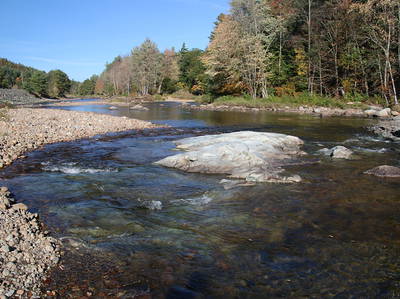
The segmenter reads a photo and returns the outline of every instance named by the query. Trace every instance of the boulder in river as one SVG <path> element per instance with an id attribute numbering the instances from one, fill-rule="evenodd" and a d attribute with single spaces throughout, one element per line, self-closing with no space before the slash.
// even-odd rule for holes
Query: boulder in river
<path id="1" fill-rule="evenodd" d="M 400 168 L 392 166 L 384 165 L 382 165 L 369 170 L 363 173 L 377 176 L 382 177 L 400 177 Z"/>
<path id="2" fill-rule="evenodd" d="M 216 135 L 211 135 L 188 138 L 176 141 L 177 149 L 184 150 L 185 152 L 159 160 L 156 164 L 168 167 L 175 168 L 188 172 L 208 173 L 219 174 L 228 174 L 233 178 L 245 179 L 246 181 L 261 182 L 278 182 L 283 183 L 300 182 L 301 178 L 297 175 L 286 177 L 280 175 L 283 166 L 287 165 L 289 161 L 298 156 L 304 154 L 300 149 L 304 142 L 297 137 L 282 134 L 245 131 Z"/>
<path id="3" fill-rule="evenodd" d="M 387 118 L 392 116 L 392 112 L 390 108 L 386 108 L 379 110 L 371 109 L 365 110 L 364 113 L 365 115 L 375 117 L 383 118 Z"/>
<path id="4" fill-rule="evenodd" d="M 381 121 L 376 125 L 370 128 L 370 130 L 377 134 L 382 136 L 382 137 L 397 141 L 400 140 L 400 116 L 397 116 L 390 120 Z"/>
<path id="5" fill-rule="evenodd" d="M 320 152 L 335 159 L 350 159 L 350 158 L 353 153 L 351 150 L 343 146 L 337 146 L 330 149 L 324 148 L 318 151 Z"/>
<path id="6" fill-rule="evenodd" d="M 130 109 L 133 110 L 148 111 L 150 109 L 146 107 L 139 104 L 136 105 L 132 106 L 131 105 Z"/>

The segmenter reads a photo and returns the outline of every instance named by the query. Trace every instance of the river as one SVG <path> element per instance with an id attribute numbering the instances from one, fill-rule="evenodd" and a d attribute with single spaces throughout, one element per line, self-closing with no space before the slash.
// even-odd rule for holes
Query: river
<path id="1" fill-rule="evenodd" d="M 49 145 L 0 171 L 0 176 L 18 200 L 26 202 L 33 212 L 38 212 L 52 234 L 63 239 L 67 247 L 71 246 L 64 259 L 64 269 L 55 270 L 46 287 L 58 290 L 61 297 L 94 296 L 100 297 L 145 298 L 260 298 L 282 297 L 339 298 L 360 297 L 367 298 L 400 296 L 400 229 L 399 180 L 379 178 L 362 174 L 368 169 L 385 164 L 399 166 L 400 144 L 384 140 L 365 130 L 374 120 L 351 118 L 322 118 L 314 116 L 266 112 L 219 112 L 186 110 L 178 103 L 167 102 L 146 104 L 150 111 L 135 111 L 122 107 L 110 111 L 108 105 L 91 105 L 81 101 L 76 106 L 58 107 L 67 110 L 96 112 L 136 118 L 169 125 L 174 128 L 139 132 L 132 131 L 73 142 Z M 303 183 L 286 185 L 265 183 L 225 190 L 219 182 L 225 175 L 190 174 L 157 166 L 152 163 L 175 153 L 173 141 L 184 137 L 240 130 L 251 130 L 282 133 L 298 136 L 306 142 L 303 149 L 308 154 L 298 163 L 285 168 L 288 173 L 299 174 L 303 179 Z M 320 154 L 319 148 L 343 145 L 356 152 L 353 160 L 333 160 Z"/>

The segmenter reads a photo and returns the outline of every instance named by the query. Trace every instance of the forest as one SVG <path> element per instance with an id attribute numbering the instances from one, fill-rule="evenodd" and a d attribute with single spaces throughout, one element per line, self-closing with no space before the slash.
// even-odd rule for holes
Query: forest
<path id="1" fill-rule="evenodd" d="M 231 0 L 229 14 L 220 14 L 210 35 L 209 46 L 205 49 L 188 49 L 185 43 L 178 52 L 173 48 L 160 51 L 154 42 L 147 38 L 141 45 L 133 48 L 129 54 L 116 57 L 111 63 L 107 63 L 105 69 L 99 76 L 95 75 L 81 83 L 71 81 L 59 90 L 57 82 L 63 81 L 61 71 L 54 71 L 47 74 L 28 68 L 10 69 L 0 61 L 0 87 L 18 86 L 27 89 L 36 94 L 58 95 L 67 92 L 84 95 L 94 94 L 107 96 L 120 95 L 146 96 L 160 94 L 170 94 L 182 90 L 205 97 L 210 101 L 222 96 L 244 96 L 256 98 L 308 95 L 359 101 L 377 98 L 386 106 L 397 105 L 400 87 L 400 2 L 396 0 Z M 47 87 L 38 87 L 43 80 L 47 80 Z"/>
<path id="2" fill-rule="evenodd" d="M 316 94 L 321 96 L 351 99 L 362 101 L 369 98 L 380 97 L 386 105 L 398 104 L 398 92 L 400 85 L 400 2 L 394 0 L 234 0 L 230 4 L 230 13 L 220 15 L 210 36 L 210 43 L 205 51 L 198 49 L 188 50 L 185 45 L 178 53 L 173 49 L 168 49 L 161 53 L 152 41 L 148 40 L 131 51 L 130 55 L 116 57 L 112 63 L 108 64 L 96 82 L 95 92 L 101 94 L 128 94 L 133 92 L 143 95 L 161 93 L 170 93 L 180 89 L 186 89 L 194 94 L 206 94 L 214 98 L 226 95 L 247 95 L 253 98 L 274 96 L 295 96 L 299 94 Z"/>

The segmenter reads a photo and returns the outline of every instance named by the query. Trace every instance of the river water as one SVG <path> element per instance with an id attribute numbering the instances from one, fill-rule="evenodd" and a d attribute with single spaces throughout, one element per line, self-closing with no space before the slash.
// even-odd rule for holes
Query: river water
<path id="1" fill-rule="evenodd" d="M 66 246 L 72 248 L 64 257 L 64 268 L 55 270 L 46 287 L 57 290 L 61 297 L 85 296 L 134 298 L 268 298 L 275 297 L 394 298 L 400 296 L 400 211 L 399 180 L 378 178 L 362 174 L 368 169 L 385 164 L 399 166 L 400 144 L 381 139 L 366 130 L 373 120 L 349 118 L 323 118 L 302 115 L 262 112 L 216 112 L 187 110 L 177 103 L 148 103 L 149 111 L 133 111 L 123 107 L 110 111 L 107 105 L 90 105 L 80 102 L 77 106 L 59 107 L 68 110 L 97 112 L 148 120 L 174 127 L 170 129 L 115 134 L 74 142 L 50 145 L 1 171 L 0 176 L 18 200 L 26 202 L 33 211 L 39 213 L 51 232 L 64 240 Z M 283 133 L 297 136 L 306 141 L 303 150 L 309 153 L 296 164 L 285 168 L 288 173 L 301 175 L 303 183 L 286 185 L 265 183 L 227 190 L 219 183 L 223 175 L 190 174 L 153 165 L 156 161 L 175 153 L 173 141 L 184 137 L 241 130 Z M 318 153 L 319 148 L 343 145 L 355 151 L 355 159 L 334 161 Z"/>

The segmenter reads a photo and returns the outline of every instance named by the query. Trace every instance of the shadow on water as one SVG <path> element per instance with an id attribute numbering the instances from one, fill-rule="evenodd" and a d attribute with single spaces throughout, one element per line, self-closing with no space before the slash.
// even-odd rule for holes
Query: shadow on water
<path id="1" fill-rule="evenodd" d="M 175 129 L 168 129 L 116 134 L 71 143 L 50 145 L 0 172 L 0 176 L 18 198 L 28 203 L 33 211 L 38 211 L 53 233 L 62 238 L 69 249 L 64 258 L 64 270 L 56 269 L 46 287 L 58 290 L 60 296 L 86 296 L 88 292 L 98 297 L 210 298 L 321 297 L 398 297 L 400 233 L 399 180 L 381 179 L 361 174 L 366 170 L 381 164 L 399 165 L 399 145 L 375 137 L 364 129 L 370 122 L 362 119 L 324 118 L 286 114 L 191 111 L 185 110 L 175 103 L 151 103 L 148 111 L 136 112 L 123 107 L 113 111 L 102 105 L 68 106 L 63 109 L 123 115 L 173 125 Z M 287 166 L 286 172 L 302 175 L 304 183 L 290 185 L 268 184 L 225 190 L 219 183 L 223 175 L 190 174 L 157 166 L 153 162 L 175 153 L 173 140 L 190 136 L 235 131 L 248 129 L 297 135 L 305 141 L 304 150 L 309 154 L 301 161 L 307 164 Z M 318 154 L 318 149 L 343 144 L 356 152 L 357 158 L 349 161 L 334 161 Z M 307 163 L 316 160 L 320 163 Z"/>

